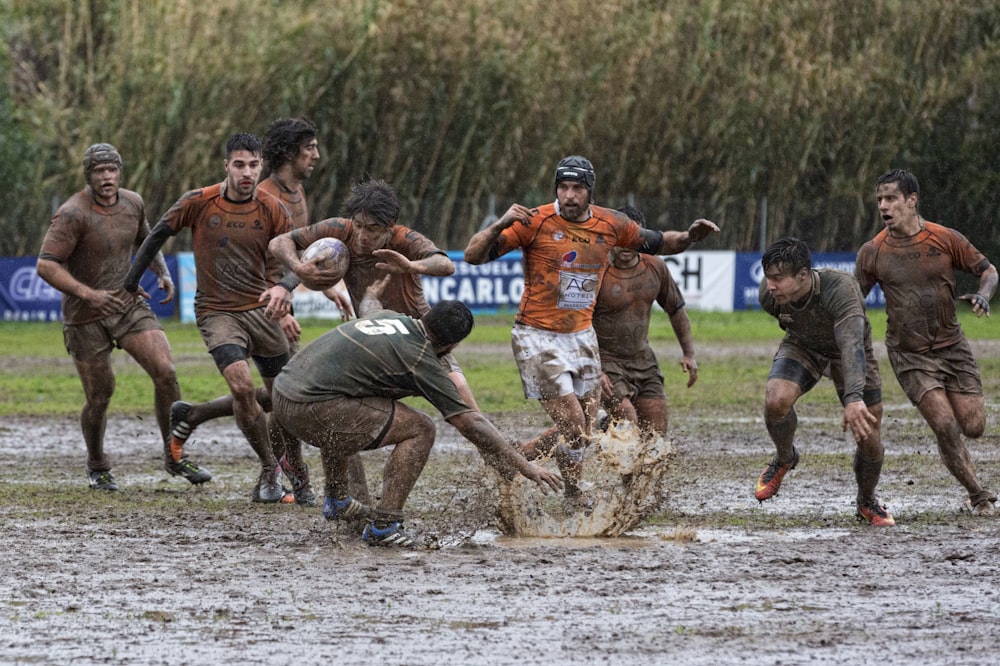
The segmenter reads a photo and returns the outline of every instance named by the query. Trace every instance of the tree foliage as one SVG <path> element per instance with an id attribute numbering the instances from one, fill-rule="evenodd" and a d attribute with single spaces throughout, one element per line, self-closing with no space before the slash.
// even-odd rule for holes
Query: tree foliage
<path id="1" fill-rule="evenodd" d="M 596 199 L 614 207 L 633 197 L 656 227 L 682 228 L 699 215 L 719 221 L 725 231 L 714 246 L 742 250 L 758 249 L 762 200 L 767 200 L 767 238 L 797 234 L 818 250 L 852 250 L 880 228 L 872 197 L 874 178 L 890 167 L 912 168 L 923 183 L 922 210 L 928 218 L 957 227 L 1000 259 L 1000 231 L 995 229 L 1000 80 L 1000 0 L 965 3 L 941 0 L 824 3 L 811 0 L 701 0 L 683 3 L 652 0 L 533 2 L 526 0 L 359 0 L 241 3 L 144 0 L 13 0 L 0 6 L 0 68 L 7 92 L 0 100 L 0 165 L 6 187 L 0 193 L 0 254 L 34 254 L 56 201 L 82 186 L 81 155 L 88 144 L 105 140 L 118 146 L 126 159 L 125 185 L 142 193 L 154 219 L 186 190 L 222 179 L 222 145 L 232 131 L 262 132 L 275 118 L 303 114 L 318 123 L 323 160 L 306 185 L 314 219 L 336 214 L 351 184 L 369 175 L 393 181 L 404 200 L 403 221 L 444 246 L 458 250 L 481 224 L 491 192 L 502 210 L 513 201 L 534 204 L 551 199 L 553 166 L 565 154 L 586 154 L 597 166 Z"/>

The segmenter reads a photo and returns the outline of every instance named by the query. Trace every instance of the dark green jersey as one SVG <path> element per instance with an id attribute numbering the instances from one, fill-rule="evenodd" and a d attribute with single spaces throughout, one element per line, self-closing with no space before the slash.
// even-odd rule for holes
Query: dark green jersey
<path id="1" fill-rule="evenodd" d="M 343 324 L 323 335 L 297 353 L 276 378 L 274 388 L 288 399 L 300 402 L 318 402 L 341 396 L 349 396 L 358 398 L 375 396 L 396 399 L 411 396 L 425 397 L 445 418 L 473 410 L 463 402 L 447 371 L 442 365 L 420 321 L 396 312 L 381 310 L 361 319 Z"/>
<path id="2" fill-rule="evenodd" d="M 859 286 L 854 277 L 841 271 L 825 269 L 814 270 L 813 290 L 804 303 L 778 305 L 766 288 L 766 281 L 762 281 L 759 296 L 762 309 L 775 317 L 789 340 L 831 359 L 840 359 L 842 355 L 841 345 L 837 339 L 837 330 L 850 317 L 860 317 L 865 320 L 864 337 L 870 340 L 870 327 L 867 321 L 864 300 Z M 851 345 L 863 342 L 850 340 Z"/>

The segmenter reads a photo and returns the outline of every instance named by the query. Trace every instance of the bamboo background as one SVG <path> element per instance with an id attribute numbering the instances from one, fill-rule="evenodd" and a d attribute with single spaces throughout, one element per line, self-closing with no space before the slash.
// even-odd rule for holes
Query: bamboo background
<path id="1" fill-rule="evenodd" d="M 369 175 L 393 181 L 405 202 L 400 222 L 418 229 L 447 249 L 461 249 L 490 211 L 500 214 L 514 201 L 534 205 L 551 200 L 553 167 L 564 154 L 586 154 L 597 167 L 596 200 L 614 207 L 634 199 L 656 228 L 685 228 L 694 217 L 710 217 L 724 228 L 708 247 L 748 251 L 759 249 L 762 201 L 767 199 L 767 239 L 796 234 L 817 250 L 855 250 L 881 227 L 873 201 L 874 178 L 891 167 L 910 168 L 921 179 L 923 215 L 963 231 L 996 261 L 1000 258 L 997 197 L 1000 93 L 1000 1 L 890 0 L 827 2 L 820 0 L 628 0 L 536 2 L 525 0 L 358 0 L 238 3 L 230 0 L 0 0 L 0 73 L 5 81 L 0 104 L 0 255 L 34 255 L 55 205 L 83 186 L 81 160 L 84 147 L 99 140 L 114 143 L 125 157 L 125 186 L 143 194 L 152 223 L 185 191 L 222 180 L 222 145 L 232 131 L 263 132 L 276 117 L 307 116 L 319 126 L 322 162 L 306 184 L 313 220 L 335 215 L 351 184 Z M 165 249 L 185 249 L 186 234 Z"/>

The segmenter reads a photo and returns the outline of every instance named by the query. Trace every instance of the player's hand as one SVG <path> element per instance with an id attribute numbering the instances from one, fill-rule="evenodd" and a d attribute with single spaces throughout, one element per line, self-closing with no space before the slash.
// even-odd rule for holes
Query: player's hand
<path id="1" fill-rule="evenodd" d="M 358 307 L 357 316 L 362 317 L 366 316 L 371 312 L 375 310 L 384 309 L 382 301 L 382 296 L 392 277 L 392 273 L 388 273 L 369 284 Z"/>
<path id="2" fill-rule="evenodd" d="M 548 494 L 551 490 L 557 493 L 563 491 L 563 481 L 561 477 L 558 473 L 548 470 L 534 463 L 529 463 L 529 469 L 524 474 L 524 476 L 537 484 L 544 494 Z"/>
<path id="3" fill-rule="evenodd" d="M 170 275 L 165 275 L 158 277 L 158 286 L 165 294 L 165 298 L 159 301 L 160 304 L 165 304 L 171 302 L 175 296 L 175 287 Z M 149 299 L 149 296 L 145 294 L 145 298 Z"/>
<path id="4" fill-rule="evenodd" d="M 863 401 L 856 401 L 847 404 L 844 409 L 844 413 L 842 427 L 844 431 L 850 430 L 856 442 L 859 442 L 871 435 L 878 424 L 878 418 L 868 410 Z"/>
<path id="5" fill-rule="evenodd" d="M 342 279 L 341 271 L 335 268 L 325 268 L 321 267 L 314 262 L 307 261 L 301 262 L 294 266 L 293 271 L 301 281 L 302 285 L 311 290 L 316 291 L 324 291 L 330 288 Z"/>
<path id="6" fill-rule="evenodd" d="M 292 300 L 291 293 L 284 287 L 279 285 L 275 285 L 266 290 L 260 295 L 259 302 L 266 302 L 265 315 L 268 318 L 277 321 L 281 319 L 290 312 Z"/>
<path id="7" fill-rule="evenodd" d="M 119 313 L 124 309 L 125 305 L 124 301 L 106 290 L 92 290 L 88 296 L 84 299 L 89 305 L 103 316 L 108 316 Z M 140 288 L 140 292 L 147 298 L 150 297 Z"/>
<path id="8" fill-rule="evenodd" d="M 699 242 L 711 234 L 720 232 L 719 227 L 713 222 L 709 220 L 700 218 L 694 221 L 690 226 L 688 230 L 688 236 L 691 243 Z"/>
<path id="9" fill-rule="evenodd" d="M 498 222 L 502 228 L 509 228 L 516 220 L 525 225 L 529 223 L 532 216 L 532 210 L 520 204 L 515 203 L 511 205 Z"/>
<path id="10" fill-rule="evenodd" d="M 373 256 L 378 260 L 375 266 L 376 269 L 385 271 L 389 273 L 400 274 L 415 272 L 412 268 L 412 262 L 406 257 L 398 252 L 385 248 L 372 251 Z"/>
<path id="11" fill-rule="evenodd" d="M 990 307 L 989 300 L 980 294 L 978 293 L 972 293 L 959 296 L 959 300 L 963 300 L 967 301 L 971 304 L 973 312 L 980 318 L 984 315 L 988 318 L 990 317 Z"/>
<path id="12" fill-rule="evenodd" d="M 301 327 L 294 316 L 289 313 L 280 319 L 280 325 L 286 337 L 290 343 L 295 343 L 299 341 L 301 334 Z"/>
<path id="13" fill-rule="evenodd" d="M 681 361 L 681 369 L 688 374 L 687 388 L 691 387 L 696 383 L 698 376 L 698 365 L 696 361 L 693 357 L 684 356 Z"/>
<path id="14" fill-rule="evenodd" d="M 350 299 L 339 289 L 335 286 L 321 292 L 331 301 L 336 305 L 340 313 L 342 321 L 347 321 L 351 319 L 354 314 Z"/>

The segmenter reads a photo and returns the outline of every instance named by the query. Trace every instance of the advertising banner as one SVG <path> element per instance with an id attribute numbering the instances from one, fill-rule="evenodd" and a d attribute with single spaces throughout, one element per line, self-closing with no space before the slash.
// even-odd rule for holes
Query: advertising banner
<path id="1" fill-rule="evenodd" d="M 53 288 L 37 275 L 36 268 L 37 257 L 0 258 L 0 305 L 3 321 L 58 321 L 62 320 L 61 307 L 62 294 Z M 170 318 L 174 315 L 176 298 L 174 302 L 162 305 L 158 302 L 166 295 L 156 287 L 156 277 L 148 270 L 139 284 L 152 296 L 150 304 L 157 316 Z M 178 289 L 177 262 L 173 256 L 167 256 L 166 261 L 172 277 Z"/>

